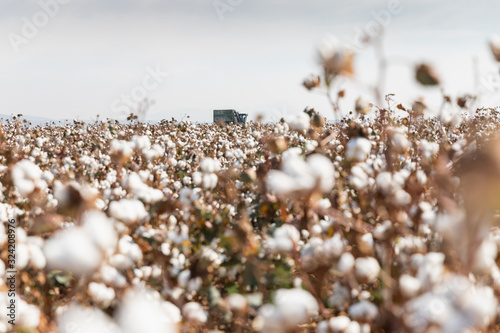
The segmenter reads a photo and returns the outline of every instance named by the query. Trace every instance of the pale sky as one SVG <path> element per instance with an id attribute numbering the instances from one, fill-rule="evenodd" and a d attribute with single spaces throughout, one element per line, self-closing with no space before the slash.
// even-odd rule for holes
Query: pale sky
<path id="1" fill-rule="evenodd" d="M 211 121 L 213 108 L 230 108 L 249 113 L 252 120 L 259 112 L 269 119 L 299 112 L 307 106 L 313 107 L 329 118 L 334 117 L 324 95 L 306 91 L 301 84 L 304 77 L 320 71 L 317 60 L 317 48 L 326 36 L 335 35 L 347 43 L 353 43 L 356 33 L 376 21 L 374 13 L 388 12 L 391 0 L 160 0 L 0 0 L 0 88 L 1 114 L 19 113 L 56 119 L 78 117 L 91 120 L 97 116 L 118 118 L 120 110 L 134 111 L 123 103 L 122 96 L 147 91 L 148 97 L 155 101 L 148 114 L 148 119 L 179 118 L 188 113 L 194 121 Z M 388 17 L 385 37 L 385 51 L 391 58 L 400 60 L 390 67 L 385 93 L 395 93 L 397 101 L 409 106 L 415 97 L 424 96 L 433 110 L 438 108 L 440 95 L 438 89 L 421 89 L 413 81 L 413 65 L 421 62 L 429 62 L 438 70 L 447 92 L 453 95 L 472 91 L 474 87 L 473 58 L 477 57 L 480 77 L 498 90 L 485 94 L 484 104 L 488 106 L 500 105 L 498 70 L 488 47 L 488 40 L 491 34 L 500 34 L 500 0 L 400 0 L 401 11 Z M 356 58 L 356 78 L 342 83 L 347 90 L 347 96 L 342 106 L 344 112 L 350 111 L 356 98 L 361 95 L 374 103 L 374 98 L 366 86 L 374 83 L 377 71 L 373 50 L 369 48 L 360 51 Z M 156 81 L 149 75 L 150 71 L 160 71 Z M 225 12 L 216 12 L 215 3 L 226 8 Z M 44 14 L 42 7 L 49 8 L 51 16 Z M 29 30 L 32 23 L 37 31 Z"/>

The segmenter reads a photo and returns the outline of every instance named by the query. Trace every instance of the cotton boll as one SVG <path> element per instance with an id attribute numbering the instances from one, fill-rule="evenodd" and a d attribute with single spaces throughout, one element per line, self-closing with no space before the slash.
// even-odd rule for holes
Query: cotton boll
<path id="1" fill-rule="evenodd" d="M 349 303 L 351 296 L 350 290 L 340 284 L 340 283 L 335 281 L 332 295 L 329 297 L 328 301 L 331 306 L 335 309 L 339 310 L 343 310 L 345 309 L 345 305 Z"/>
<path id="2" fill-rule="evenodd" d="M 29 263 L 29 257 L 30 259 L 29 253 L 29 249 L 27 245 L 23 243 L 18 243 L 17 246 L 16 251 L 18 255 L 18 258 L 16 262 L 16 268 L 21 270 L 27 267 Z"/>
<path id="3" fill-rule="evenodd" d="M 398 206 L 403 206 L 407 205 L 411 203 L 411 195 L 402 189 L 397 189 L 399 190 L 396 190 L 393 196 L 393 203 Z"/>
<path id="4" fill-rule="evenodd" d="M 320 184 L 320 188 L 323 193 L 326 193 L 331 191 L 334 185 L 334 170 L 332 162 L 326 157 L 322 155 L 318 154 L 313 154 L 307 158 L 307 162 L 310 167 L 312 173 Z"/>
<path id="5" fill-rule="evenodd" d="M 49 269 L 56 269 L 70 272 L 76 276 L 88 274 L 96 270 L 102 260 L 102 256 L 99 250 L 93 241 L 83 229 L 76 228 L 56 232 L 53 236 L 46 241 L 43 250 Z"/>
<path id="6" fill-rule="evenodd" d="M 135 147 L 138 151 L 142 151 L 151 147 L 151 143 L 149 137 L 145 136 L 142 136 L 134 135 L 132 138 L 131 142 L 133 142 Z"/>
<path id="7" fill-rule="evenodd" d="M 382 193 L 382 194 L 389 195 L 393 191 L 394 185 L 392 177 L 392 174 L 389 172 L 381 172 L 376 178 L 376 184 L 378 191 Z"/>
<path id="8" fill-rule="evenodd" d="M 418 279 L 407 274 L 402 274 L 399 280 L 399 288 L 402 295 L 407 298 L 412 298 L 417 295 L 421 288 L 421 284 L 419 280 Z"/>
<path id="9" fill-rule="evenodd" d="M 15 324 L 22 327 L 33 328 L 37 328 L 40 322 L 40 317 L 41 313 L 39 308 L 35 305 L 29 304 L 24 300 L 18 297 L 18 312 L 19 316 Z"/>
<path id="10" fill-rule="evenodd" d="M 400 132 L 397 132 L 392 135 L 391 139 L 391 143 L 392 147 L 396 149 L 397 152 L 402 153 L 406 152 L 411 146 L 410 142 L 404 134 Z"/>
<path id="11" fill-rule="evenodd" d="M 107 286 L 101 283 L 91 282 L 88 287 L 88 292 L 94 303 L 104 308 L 106 308 L 110 306 L 115 297 L 115 293 L 114 289 L 106 287 Z"/>
<path id="12" fill-rule="evenodd" d="M 321 64 L 328 75 L 334 77 L 338 75 L 348 75 L 352 74 L 352 59 L 354 54 L 352 49 L 341 42 L 336 36 L 330 36 L 324 40 L 320 47 L 318 51 Z"/>
<path id="13" fill-rule="evenodd" d="M 246 297 L 240 294 L 233 294 L 229 296 L 228 296 L 226 300 L 231 311 L 239 313 L 243 313 L 247 311 L 248 305 L 248 301 Z"/>
<path id="14" fill-rule="evenodd" d="M 195 172 L 192 174 L 192 178 L 195 185 L 200 186 L 202 184 L 203 178 L 203 174 L 200 172 Z"/>
<path id="15" fill-rule="evenodd" d="M 345 330 L 344 333 L 362 333 L 364 332 L 361 332 L 361 328 L 360 324 L 356 321 L 351 321 L 348 326 Z"/>
<path id="16" fill-rule="evenodd" d="M 82 218 L 83 229 L 100 249 L 102 252 L 109 254 L 113 253 L 117 243 L 117 235 L 112 221 L 109 220 L 107 216 L 103 213 L 99 211 L 87 211 Z"/>
<path id="17" fill-rule="evenodd" d="M 425 327 L 429 324 L 435 324 L 440 326 L 448 321 L 453 312 L 453 308 L 448 299 L 444 297 L 430 293 L 426 293 L 413 299 L 406 303 L 405 307 L 406 313 L 403 317 L 405 324 L 409 327 L 415 330 L 420 328 Z"/>
<path id="18" fill-rule="evenodd" d="M 97 309 L 83 307 L 77 304 L 72 304 L 57 318 L 57 327 L 59 333 L 91 332 L 96 333 L 122 333 L 119 328 L 112 320 L 112 319 L 103 312 Z"/>
<path id="19" fill-rule="evenodd" d="M 420 185 L 422 186 L 426 184 L 427 182 L 427 176 L 425 172 L 421 170 L 418 170 L 416 173 L 417 180 Z"/>
<path id="20" fill-rule="evenodd" d="M 205 323 L 207 320 L 207 315 L 200 304 L 196 302 L 189 302 L 184 305 L 182 309 L 182 314 L 185 318 L 187 321 L 197 323 Z"/>
<path id="21" fill-rule="evenodd" d="M 38 185 L 43 185 L 43 180 L 41 183 L 42 172 L 39 167 L 32 162 L 28 160 L 22 160 L 13 167 L 11 176 L 13 181 L 14 185 L 21 195 L 26 196 L 32 193 Z"/>
<path id="22" fill-rule="evenodd" d="M 110 216 L 127 224 L 131 224 L 139 220 L 144 219 L 148 215 L 146 211 L 143 203 L 137 200 L 123 199 L 119 201 L 114 201 L 109 204 L 109 211 Z"/>
<path id="23" fill-rule="evenodd" d="M 275 230 L 273 234 L 273 238 L 268 239 L 268 246 L 271 252 L 291 252 L 300 239 L 300 234 L 298 230 L 293 226 L 289 224 L 285 224 Z"/>
<path id="24" fill-rule="evenodd" d="M 330 329 L 328 323 L 329 322 L 325 320 L 318 323 L 316 329 L 316 333 L 330 333 Z"/>
<path id="25" fill-rule="evenodd" d="M 28 243 L 27 246 L 29 256 L 30 265 L 36 269 L 43 269 L 46 265 L 46 259 L 41 248 L 42 247 L 43 247 L 43 239 L 42 241 L 42 246 L 38 244 Z"/>
<path id="26" fill-rule="evenodd" d="M 122 288 L 126 286 L 127 282 L 126 278 L 114 267 L 107 265 L 102 265 L 99 271 L 101 277 L 104 282 L 109 285 L 118 288 Z"/>
<path id="27" fill-rule="evenodd" d="M 217 160 L 211 159 L 213 158 L 205 157 L 200 163 L 200 167 L 203 173 L 212 173 L 216 172 L 220 170 L 220 162 Z"/>
<path id="28" fill-rule="evenodd" d="M 445 257 L 443 253 L 435 252 L 430 252 L 425 255 L 421 263 L 418 268 L 417 277 L 420 281 L 423 288 L 427 289 L 441 281 L 444 268 L 443 265 Z"/>
<path id="29" fill-rule="evenodd" d="M 328 326 L 331 331 L 331 332 L 336 333 L 344 332 L 348 327 L 351 321 L 348 316 L 339 316 L 331 318 L 328 322 Z"/>
<path id="30" fill-rule="evenodd" d="M 375 258 L 371 257 L 361 257 L 356 259 L 355 264 L 355 275 L 358 280 L 362 283 L 366 283 L 373 282 L 377 277 L 380 271 L 380 266 L 378 262 Z"/>
<path id="31" fill-rule="evenodd" d="M 341 275 L 345 275 L 350 273 L 352 270 L 354 266 L 355 260 L 352 254 L 348 252 L 342 254 L 337 264 L 337 270 Z"/>
<path id="32" fill-rule="evenodd" d="M 356 189 L 361 190 L 366 187 L 369 183 L 369 179 L 367 175 L 363 169 L 361 167 L 357 166 L 353 166 L 351 169 L 351 175 L 349 178 L 349 183 Z"/>
<path id="33" fill-rule="evenodd" d="M 392 228 L 392 222 L 387 220 L 381 223 L 375 227 L 372 234 L 373 234 L 373 238 L 380 240 L 383 240 L 387 238 Z"/>
<path id="34" fill-rule="evenodd" d="M 119 252 L 125 255 L 129 258 L 134 262 L 138 262 L 138 261 L 142 260 L 143 255 L 141 250 L 140 248 L 133 240 L 129 235 L 125 235 L 120 238 L 120 239 L 118 243 L 118 248 Z"/>
<path id="35" fill-rule="evenodd" d="M 326 255 L 330 258 L 337 258 L 341 255 L 344 250 L 344 244 L 342 240 L 341 239 L 340 234 L 336 233 L 334 236 L 324 241 L 323 246 L 323 250 L 325 254 Z"/>
<path id="36" fill-rule="evenodd" d="M 368 139 L 360 137 L 356 138 L 352 139 L 347 143 L 347 146 L 345 156 L 348 160 L 361 161 L 366 160 L 371 151 L 372 145 Z"/>
<path id="37" fill-rule="evenodd" d="M 292 178 L 283 172 L 275 170 L 271 170 L 266 177 L 266 182 L 268 187 L 271 192 L 280 195 L 287 195 L 296 191 L 300 189 L 299 188 Z"/>
<path id="38" fill-rule="evenodd" d="M 373 250 L 374 246 L 374 242 L 373 235 L 370 233 L 364 233 L 359 239 L 360 247 L 366 251 L 363 252 L 370 252 Z"/>
<path id="39" fill-rule="evenodd" d="M 290 129 L 297 131 L 303 131 L 309 129 L 310 125 L 310 120 L 308 115 L 304 113 L 300 113 L 298 114 L 293 116 L 287 117 L 286 122 L 288 125 Z"/>
<path id="40" fill-rule="evenodd" d="M 276 307 L 280 313 L 280 317 L 282 318 L 282 323 L 288 330 L 292 330 L 299 325 L 307 322 L 311 316 L 316 315 L 319 310 L 317 301 L 310 293 L 302 289 L 297 289 L 281 289 L 277 290 L 274 298 Z"/>
<path id="41" fill-rule="evenodd" d="M 122 333 L 151 332 L 178 332 L 177 325 L 179 317 L 177 311 L 171 311 L 175 307 L 171 303 L 165 306 L 165 301 L 161 300 L 157 294 L 150 289 L 137 288 L 128 292 L 119 307 L 116 316 L 116 321 L 120 327 Z"/>
<path id="42" fill-rule="evenodd" d="M 316 202 L 316 205 L 321 208 L 326 210 L 327 209 L 331 208 L 331 201 L 327 198 L 323 198 L 325 199 L 321 199 Z"/>
<path id="43" fill-rule="evenodd" d="M 207 174 L 203 175 L 203 181 L 202 179 L 203 188 L 208 189 L 212 189 L 216 187 L 218 179 L 217 175 L 213 173 L 209 174 Z"/>
<path id="44" fill-rule="evenodd" d="M 127 268 L 131 267 L 133 263 L 132 260 L 125 255 L 120 253 L 118 253 L 111 256 L 108 261 L 110 265 L 120 270 L 124 270 Z"/>
<path id="45" fill-rule="evenodd" d="M 352 318 L 358 321 L 369 322 L 373 321 L 378 315 L 378 310 L 376 306 L 372 303 L 368 301 L 364 300 L 358 303 L 354 304 L 349 307 L 349 313 Z"/>
<path id="46" fill-rule="evenodd" d="M 498 252 L 498 249 L 496 243 L 490 240 L 486 239 L 482 243 L 475 255 L 476 259 L 474 262 L 474 271 L 478 274 L 488 274 L 496 264 L 496 260 Z"/>
<path id="47" fill-rule="evenodd" d="M 472 325 L 478 328 L 483 329 L 489 326 L 497 316 L 498 306 L 498 301 L 493 290 L 489 287 L 478 286 L 470 288 L 463 294 L 460 301 L 463 306 L 462 311 L 470 320 Z"/>

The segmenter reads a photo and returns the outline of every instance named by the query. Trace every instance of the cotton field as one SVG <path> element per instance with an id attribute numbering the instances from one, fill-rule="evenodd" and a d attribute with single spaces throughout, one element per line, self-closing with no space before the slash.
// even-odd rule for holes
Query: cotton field
<path id="1" fill-rule="evenodd" d="M 19 116 L 7 121 L 2 128 L 0 149 L 1 217 L 0 303 L 5 310 L 8 305 L 8 220 L 15 219 L 15 260 L 17 295 L 17 319 L 14 327 L 3 309 L 0 315 L 0 332 L 264 332 L 482 332 L 498 330 L 498 299 L 500 288 L 498 210 L 500 206 L 500 139 L 496 134 L 500 126 L 500 113 L 494 109 L 482 109 L 448 123 L 435 118 L 395 116 L 395 110 L 381 110 L 371 119 L 358 114 L 334 124 L 326 123 L 310 108 L 302 116 L 272 124 L 253 122 L 242 125 L 197 124 L 174 120 L 153 124 L 113 121 L 32 127 Z"/>
<path id="2" fill-rule="evenodd" d="M 329 122 L 313 108 L 274 122 L 263 122 L 261 117 L 244 124 L 200 123 L 174 119 L 153 123 L 142 122 L 132 113 L 126 121 L 113 120 L 32 125 L 20 115 L 3 120 L 0 131 L 0 332 L 119 333 L 158 332 L 367 333 L 371 332 L 426 333 L 499 332 L 500 262 L 500 108 L 476 108 L 477 95 L 449 96 L 443 92 L 442 108 L 432 115 L 422 97 L 407 105 L 393 103 L 393 95 L 381 96 L 380 84 L 373 88 L 379 107 L 358 97 L 352 110 L 340 110 L 345 91 L 336 89 L 340 77 L 353 77 L 354 52 L 333 38 L 317 51 L 323 75 L 311 75 L 303 81 L 304 88 L 324 92 L 338 121 Z M 423 63 L 415 68 L 415 80 L 423 86 L 439 87 L 441 81 L 432 67 Z M 490 47 L 499 62 L 499 40 L 493 38 Z"/>

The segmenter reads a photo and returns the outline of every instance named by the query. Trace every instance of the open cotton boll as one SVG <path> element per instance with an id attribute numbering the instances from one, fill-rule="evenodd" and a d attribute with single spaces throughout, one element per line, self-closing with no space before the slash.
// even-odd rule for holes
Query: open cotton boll
<path id="1" fill-rule="evenodd" d="M 376 318 L 378 314 L 378 310 L 377 306 L 370 302 L 365 300 L 358 303 L 354 304 L 349 307 L 349 313 L 352 318 L 358 321 L 368 322 L 372 321 Z"/>
<path id="2" fill-rule="evenodd" d="M 404 132 L 401 128 L 397 128 L 391 127 L 393 128 L 387 128 L 387 132 L 392 132 L 390 142 L 392 146 L 397 152 L 402 153 L 406 152 L 411 146 L 410 142 L 407 138 L 405 133 Z"/>
<path id="3" fill-rule="evenodd" d="M 276 308 L 280 311 L 283 325 L 290 330 L 298 326 L 298 325 L 306 323 L 310 318 L 318 313 L 319 309 L 317 301 L 308 291 L 297 288 L 291 289 L 281 289 L 277 290 L 274 299 Z"/>
<path id="4" fill-rule="evenodd" d="M 202 184 L 203 178 L 203 173 L 201 172 L 194 172 L 192 175 L 192 179 L 194 184 L 198 186 L 200 186 Z"/>
<path id="5" fill-rule="evenodd" d="M 142 136 L 134 135 L 132 138 L 131 142 L 132 142 L 137 150 L 141 151 L 145 149 L 149 149 L 151 147 L 151 143 L 149 137 L 147 136 Z"/>
<path id="6" fill-rule="evenodd" d="M 115 299 L 115 292 L 113 288 L 109 288 L 105 285 L 101 283 L 91 282 L 88 286 L 88 292 L 94 303 L 104 308 L 110 307 L 112 301 Z"/>
<path id="7" fill-rule="evenodd" d="M 45 256 L 47 260 L 47 265 L 49 269 L 54 269 L 71 272 L 73 275 L 77 276 L 91 273 L 97 269 L 100 264 L 102 259 L 102 255 L 99 249 L 86 231 L 80 228 L 72 228 L 56 232 L 53 236 L 46 241 L 43 250 Z"/>
<path id="8" fill-rule="evenodd" d="M 266 177 L 268 187 L 270 191 L 276 194 L 284 196 L 299 192 L 311 191 L 317 184 L 323 193 L 327 193 L 333 188 L 334 182 L 334 172 L 333 165 L 329 159 L 319 154 L 314 154 L 308 157 L 307 162 L 302 158 L 300 149 L 291 148 L 283 153 L 282 158 L 281 171 L 271 170 Z"/>
<path id="9" fill-rule="evenodd" d="M 39 167 L 32 162 L 28 160 L 22 160 L 13 167 L 11 175 L 14 185 L 21 195 L 26 196 L 30 194 L 38 187 L 42 189 L 46 187 L 46 183 L 41 179 L 42 175 L 42 172 Z"/>
<path id="10" fill-rule="evenodd" d="M 376 184 L 378 191 L 379 191 L 383 194 L 388 195 L 392 193 L 396 184 L 393 182 L 392 175 L 390 172 L 382 172 L 376 176 Z M 398 188 L 399 186 L 395 187 Z"/>
<path id="11" fill-rule="evenodd" d="M 24 327 L 29 328 L 37 328 L 40 322 L 40 317 L 41 313 L 40 309 L 36 306 L 28 303 L 24 300 L 18 297 L 18 314 L 19 316 L 16 322 L 16 326 Z"/>
<path id="12" fill-rule="evenodd" d="M 93 210 L 95 211 L 88 211 L 83 215 L 82 220 L 82 225 L 83 229 L 100 249 L 102 251 L 107 254 L 110 254 L 114 252 L 117 242 L 117 234 L 114 228 L 113 222 L 103 213 L 99 211 Z"/>
<path id="13" fill-rule="evenodd" d="M 402 189 L 398 189 L 394 192 L 393 197 L 393 203 L 398 206 L 403 206 L 407 205 L 411 203 L 411 195 L 404 190 Z"/>
<path id="14" fill-rule="evenodd" d="M 372 146 L 371 141 L 365 138 L 361 137 L 357 137 L 350 140 L 347 144 L 345 156 L 347 160 L 362 161 L 367 159 L 371 151 Z"/>
<path id="15" fill-rule="evenodd" d="M 353 268 L 355 263 L 355 259 L 353 255 L 348 252 L 344 252 L 341 256 L 337 264 L 337 270 L 342 276 L 351 272 Z"/>
<path id="16" fill-rule="evenodd" d="M 474 262 L 474 271 L 478 274 L 486 274 L 490 273 L 493 267 L 496 266 L 496 260 L 498 253 L 498 248 L 495 242 L 489 239 L 485 239 L 477 251 L 475 255 L 476 259 Z"/>
<path id="17" fill-rule="evenodd" d="M 240 294 L 233 294 L 229 296 L 228 296 L 226 300 L 229 307 L 233 312 L 242 313 L 246 311 L 248 307 L 248 301 L 246 297 Z"/>
<path id="18" fill-rule="evenodd" d="M 311 172 L 315 177 L 320 186 L 321 191 L 324 193 L 331 191 L 334 185 L 334 170 L 332 162 L 326 157 L 322 155 L 318 154 L 312 154 L 307 159 L 307 164 L 309 165 Z"/>
<path id="19" fill-rule="evenodd" d="M 205 323 L 207 320 L 207 315 L 205 311 L 203 309 L 202 305 L 196 302 L 189 302 L 184 305 L 182 309 L 182 314 L 187 321 L 197 323 Z"/>
<path id="20" fill-rule="evenodd" d="M 331 238 L 327 239 L 323 242 L 323 248 L 325 255 L 329 257 L 330 258 L 338 258 L 343 252 L 345 247 L 343 242 L 339 233 L 335 233 Z"/>
<path id="21" fill-rule="evenodd" d="M 412 299 L 406 303 L 405 308 L 406 311 L 403 319 L 406 325 L 414 330 L 425 328 L 429 324 L 441 325 L 447 322 L 453 313 L 453 307 L 447 298 L 440 295 L 436 295 L 432 293 L 427 293 Z"/>
<path id="22" fill-rule="evenodd" d="M 313 188 L 315 184 L 314 176 L 311 173 L 310 166 L 305 162 L 301 156 L 295 153 L 295 151 L 289 151 L 289 154 L 283 154 L 282 164 L 281 167 L 282 171 L 293 179 L 299 189 L 308 190 Z"/>
<path id="23" fill-rule="evenodd" d="M 273 237 L 267 239 L 267 246 L 270 251 L 278 253 L 283 252 L 288 252 L 292 251 L 300 239 L 300 233 L 297 228 L 289 224 L 285 224 L 275 229 Z"/>
<path id="24" fill-rule="evenodd" d="M 212 173 L 210 174 L 204 174 L 203 177 L 202 184 L 203 188 L 208 189 L 212 189 L 216 187 L 217 185 L 218 178 L 216 174 Z"/>
<path id="25" fill-rule="evenodd" d="M 369 182 L 369 178 L 365 171 L 360 167 L 356 165 L 351 168 L 351 174 L 349 178 L 349 183 L 356 189 L 360 190 L 368 186 Z"/>
<path id="26" fill-rule="evenodd" d="M 71 304 L 59 316 L 57 320 L 57 325 L 58 333 L 92 332 L 93 333 L 123 333 L 111 318 L 103 312 L 94 308 L 88 308 L 75 304 Z"/>
<path id="27" fill-rule="evenodd" d="M 378 262 L 375 258 L 371 257 L 361 257 L 356 259 L 355 264 L 355 275 L 359 282 L 366 283 L 373 282 L 377 278 L 380 271 L 380 266 Z"/>
<path id="28" fill-rule="evenodd" d="M 422 259 L 420 265 L 418 266 L 417 277 L 420 281 L 424 289 L 429 289 L 429 288 L 442 280 L 442 276 L 444 269 L 443 265 L 445 257 L 444 253 L 436 252 L 430 252 L 425 255 Z M 411 257 L 413 258 L 415 255 Z"/>
<path id="29" fill-rule="evenodd" d="M 356 321 L 351 321 L 348 326 L 344 331 L 344 333 L 365 333 L 365 332 L 361 330 L 361 325 Z"/>
<path id="30" fill-rule="evenodd" d="M 143 203 L 138 200 L 122 199 L 119 201 L 114 201 L 110 203 L 108 211 L 110 216 L 127 224 L 131 224 L 138 221 L 143 219 L 148 216 Z"/>
<path id="31" fill-rule="evenodd" d="M 328 326 L 332 333 L 340 333 L 345 331 L 348 327 L 351 321 L 349 317 L 345 316 L 339 316 L 331 318 L 328 322 Z"/>
<path id="32" fill-rule="evenodd" d="M 294 179 L 283 172 L 275 170 L 271 170 L 266 177 L 267 186 L 271 192 L 276 194 L 284 196 L 297 191 L 300 189 L 296 183 L 295 183 Z"/>
<path id="33" fill-rule="evenodd" d="M 121 254 L 123 254 L 129 258 L 134 262 L 137 262 L 143 259 L 143 254 L 140 248 L 134 241 L 132 237 L 128 235 L 123 235 L 120 239 L 118 243 L 118 249 Z"/>
<path id="34" fill-rule="evenodd" d="M 136 173 L 130 173 L 125 176 L 122 182 L 122 186 L 128 190 L 131 193 L 145 202 L 149 203 L 153 203 L 158 201 L 163 198 L 163 193 L 161 190 L 152 188 L 147 185 L 143 183 L 140 176 Z"/>
<path id="35" fill-rule="evenodd" d="M 114 267 L 104 264 L 100 268 L 99 272 L 102 279 L 105 283 L 111 286 L 118 288 L 122 288 L 126 286 L 127 282 L 126 278 Z"/>
<path id="36" fill-rule="evenodd" d="M 179 311 L 177 307 L 171 303 L 166 305 L 164 304 L 169 302 L 163 301 L 157 293 L 149 289 L 137 288 L 127 292 L 115 315 L 116 321 L 120 327 L 122 333 L 153 332 L 177 332 L 178 330 L 176 326 L 179 321 Z"/>
<path id="37" fill-rule="evenodd" d="M 219 171 L 221 166 L 219 161 L 215 159 L 207 157 L 205 157 L 200 163 L 200 167 L 203 173 L 212 173 L 217 172 Z"/>
<path id="38" fill-rule="evenodd" d="M 297 131 L 303 131 L 309 129 L 310 125 L 310 120 L 308 115 L 304 113 L 299 113 L 299 114 L 286 117 L 286 122 L 288 125 L 290 129 Z"/>
<path id="39" fill-rule="evenodd" d="M 469 318 L 471 322 L 470 325 L 481 329 L 488 327 L 494 320 L 497 316 L 498 306 L 498 301 L 494 291 L 492 288 L 485 286 L 473 286 L 460 296 L 459 303 L 462 307 L 463 315 Z"/>
<path id="40" fill-rule="evenodd" d="M 274 298 L 274 305 L 266 304 L 259 309 L 259 314 L 263 321 L 263 327 L 261 331 L 265 333 L 280 332 L 290 332 L 297 328 L 297 326 L 308 322 L 310 318 L 318 313 L 318 304 L 314 297 L 308 292 L 302 289 L 293 288 L 295 289 L 278 289 Z"/>
<path id="41" fill-rule="evenodd" d="M 412 276 L 407 274 L 402 274 L 399 280 L 399 288 L 402 295 L 407 298 L 411 298 L 417 295 L 421 288 L 421 284 L 420 281 L 416 278 Z"/>

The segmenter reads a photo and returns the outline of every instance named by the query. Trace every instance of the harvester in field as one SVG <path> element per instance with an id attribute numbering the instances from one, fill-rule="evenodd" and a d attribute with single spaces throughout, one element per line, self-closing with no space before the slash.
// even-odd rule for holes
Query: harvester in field
<path id="1" fill-rule="evenodd" d="M 236 110 L 232 109 L 225 109 L 223 110 L 214 110 L 213 113 L 213 122 L 237 123 L 242 123 L 242 124 L 246 122 L 248 114 L 242 113 L 238 113 Z"/>

